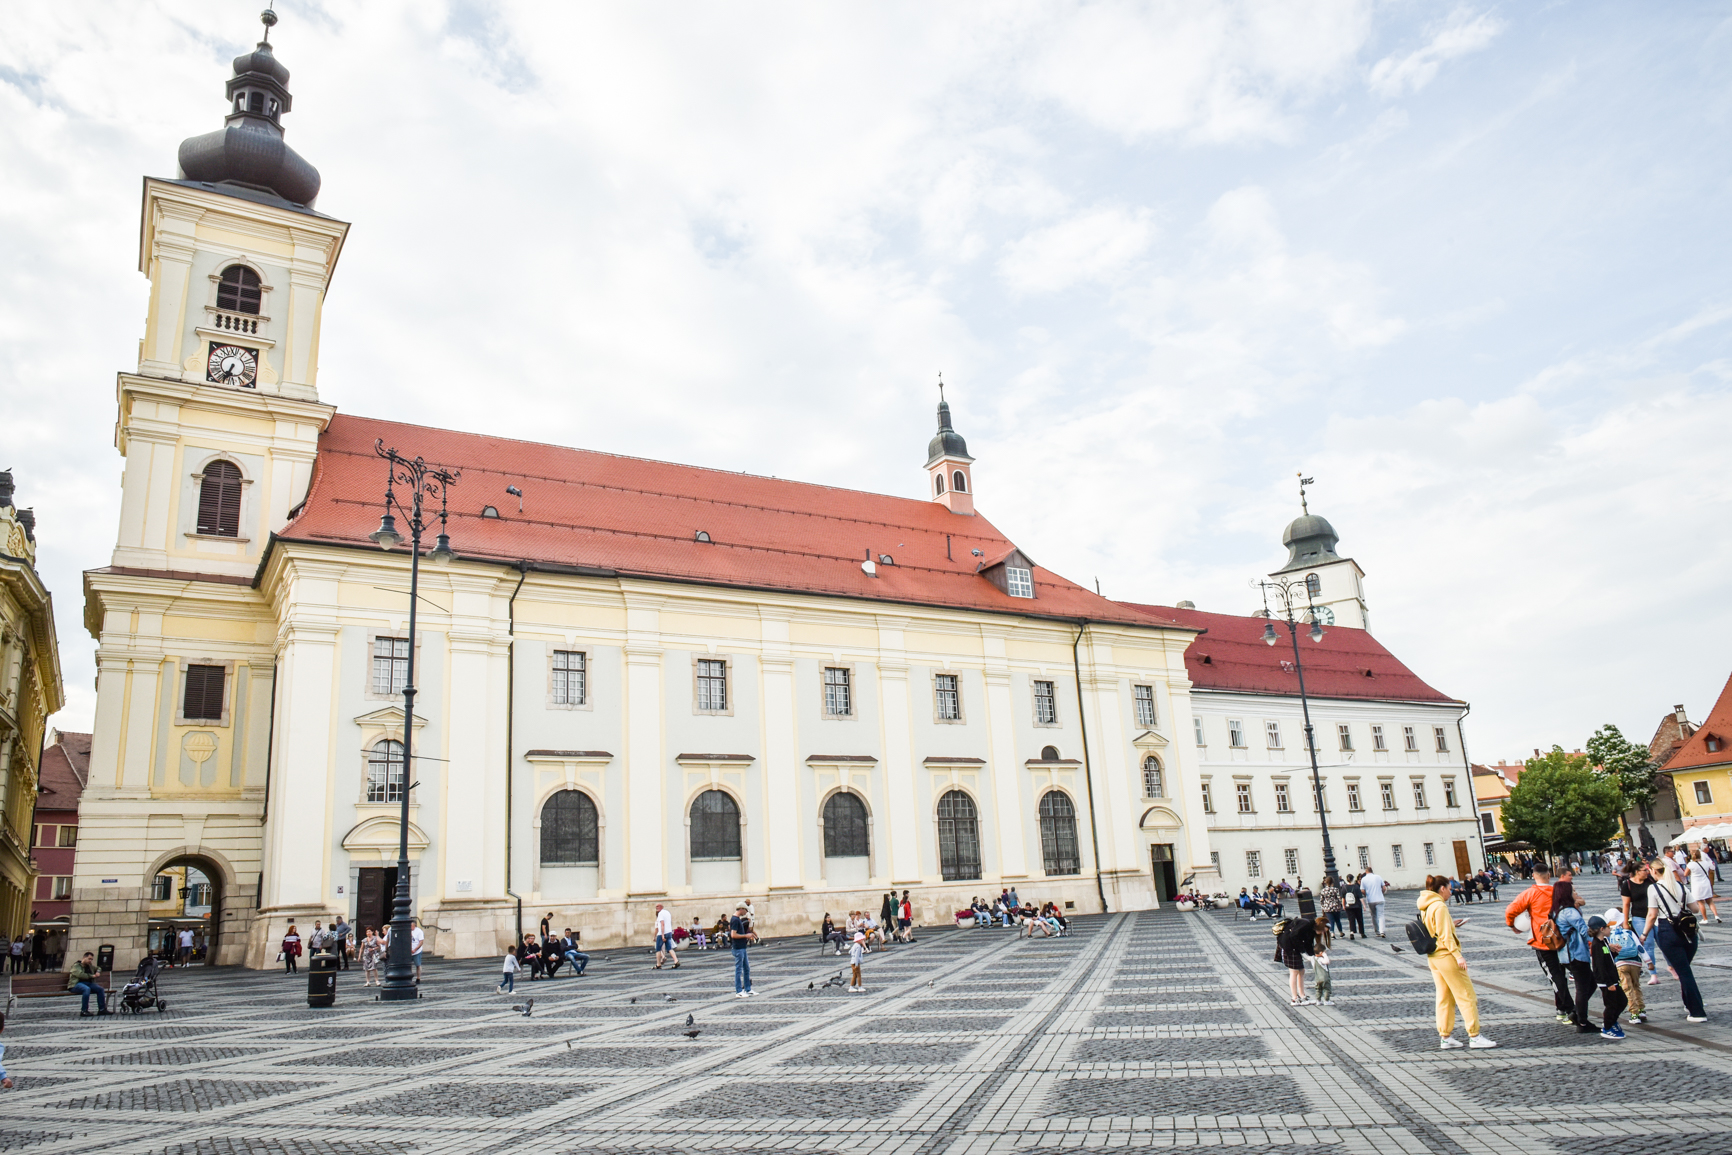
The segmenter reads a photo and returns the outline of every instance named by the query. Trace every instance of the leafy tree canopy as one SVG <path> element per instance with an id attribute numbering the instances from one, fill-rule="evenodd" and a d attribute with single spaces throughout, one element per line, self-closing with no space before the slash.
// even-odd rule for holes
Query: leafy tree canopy
<path id="1" fill-rule="evenodd" d="M 1603 848 L 1618 832 L 1620 816 L 1625 808 L 1624 794 L 1616 781 L 1595 771 L 1587 755 L 1571 755 L 1556 746 L 1548 753 L 1527 760 L 1522 774 L 1501 808 L 1506 836 L 1547 849 L 1550 854 Z"/>
<path id="2" fill-rule="evenodd" d="M 1591 764 L 1619 785 L 1627 806 L 1651 806 L 1656 794 L 1655 776 L 1657 768 L 1650 758 L 1648 749 L 1627 740 L 1615 725 L 1606 724 L 1587 741 L 1587 755 Z"/>

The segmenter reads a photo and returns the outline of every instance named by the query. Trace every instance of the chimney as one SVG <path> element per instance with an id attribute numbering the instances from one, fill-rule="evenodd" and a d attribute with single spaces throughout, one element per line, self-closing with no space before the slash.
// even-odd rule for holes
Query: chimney
<path id="1" fill-rule="evenodd" d="M 0 472 L 0 508 L 12 507 L 13 503 L 13 495 L 15 491 L 15 486 L 12 472 L 8 469 Z"/>
<path id="2" fill-rule="evenodd" d="M 24 528 L 27 540 L 34 543 L 35 539 L 34 535 L 35 519 L 33 509 L 18 509 L 17 514 L 17 519 Z"/>
<path id="3" fill-rule="evenodd" d="M 1684 704 L 1678 704 L 1674 707 L 1676 722 L 1685 725 L 1689 724 L 1688 723 Z"/>

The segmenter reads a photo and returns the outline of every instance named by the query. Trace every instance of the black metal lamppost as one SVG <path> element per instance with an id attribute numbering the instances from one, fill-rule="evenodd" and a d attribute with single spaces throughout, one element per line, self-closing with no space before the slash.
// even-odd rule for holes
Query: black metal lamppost
<path id="1" fill-rule="evenodd" d="M 1282 611 L 1291 641 L 1303 713 L 1305 738 L 1311 764 L 1315 802 L 1321 828 L 1325 876 L 1337 878 L 1335 860 L 1327 824 L 1314 732 L 1310 717 L 1298 638 L 1298 626 L 1302 620 L 1310 622 L 1309 636 L 1313 642 L 1321 642 L 1324 634 L 1312 599 L 1320 593 L 1320 579 L 1314 573 L 1301 580 L 1287 579 L 1264 580 L 1257 583 L 1263 592 L 1266 623 L 1263 639 L 1271 647 L 1278 643 L 1274 615 L 1269 612 L 1269 596 L 1273 593 Z"/>
<path id="2" fill-rule="evenodd" d="M 458 482 L 460 474 L 432 468 L 420 456 L 411 460 L 384 446 L 382 440 L 376 440 L 374 451 L 388 462 L 387 492 L 380 528 L 368 537 L 387 551 L 404 540 L 397 530 L 393 510 L 405 515 L 411 543 L 410 596 L 408 652 L 403 694 L 404 710 L 403 757 L 398 875 L 390 927 L 387 958 L 379 999 L 384 1002 L 418 999 L 411 956 L 411 908 L 407 834 L 410 818 L 410 792 L 417 783 L 411 782 L 416 622 L 419 565 L 422 536 L 427 524 L 423 511 L 423 498 L 439 497 L 439 532 L 429 559 L 441 565 L 454 559 L 447 533 L 447 489 Z M 413 499 L 406 507 L 394 493 L 397 483 L 409 487 Z"/>

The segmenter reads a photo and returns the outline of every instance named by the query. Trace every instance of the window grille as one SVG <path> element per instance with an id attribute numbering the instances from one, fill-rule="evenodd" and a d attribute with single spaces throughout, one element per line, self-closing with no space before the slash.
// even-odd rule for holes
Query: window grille
<path id="1" fill-rule="evenodd" d="M 699 795 L 692 804 L 690 815 L 691 856 L 693 860 L 738 859 L 742 858 L 738 806 L 732 797 L 724 791 L 710 790 Z"/>
<path id="2" fill-rule="evenodd" d="M 237 466 L 228 461 L 219 460 L 208 463 L 201 476 L 196 532 L 205 535 L 235 537 L 239 536 L 239 520 L 242 490 L 242 475 Z"/>
<path id="3" fill-rule="evenodd" d="M 262 298 L 261 279 L 252 269 L 240 265 L 234 265 L 225 269 L 221 275 L 217 291 L 217 308 L 255 315 L 260 313 Z"/>
<path id="4" fill-rule="evenodd" d="M 407 683 L 410 643 L 408 639 L 384 637 L 376 637 L 374 641 L 373 662 L 373 693 L 377 695 L 392 696 L 402 693 Z"/>
<path id="5" fill-rule="evenodd" d="M 1348 783 L 1347 790 L 1348 808 L 1350 812 L 1357 812 L 1362 810 L 1362 805 L 1358 783 Z"/>
<path id="6" fill-rule="evenodd" d="M 1269 749 L 1281 749 L 1283 745 L 1278 721 L 1266 721 L 1266 730 L 1267 745 Z"/>
<path id="7" fill-rule="evenodd" d="M 1386 751 L 1387 749 L 1383 726 L 1379 724 L 1372 724 L 1371 731 L 1374 751 Z"/>
<path id="8" fill-rule="evenodd" d="M 1242 748 L 1246 746 L 1242 720 L 1229 719 L 1228 723 L 1229 731 L 1229 743 L 1231 747 Z"/>
<path id="9" fill-rule="evenodd" d="M 1435 848 L 1433 843 L 1428 842 L 1423 844 L 1423 852 L 1424 862 L 1426 866 L 1434 866 L 1436 861 Z"/>
<path id="10" fill-rule="evenodd" d="M 1031 571 L 1027 568 L 1014 566 L 1006 566 L 1007 588 L 1011 596 L 1026 598 L 1034 598 L 1034 590 Z M 960 485 L 957 490 L 961 491 Z"/>
<path id="11" fill-rule="evenodd" d="M 851 671 L 844 667 L 825 667 L 823 674 L 825 713 L 832 716 L 849 716 L 852 712 L 850 676 Z"/>
<path id="12" fill-rule="evenodd" d="M 552 795 L 541 809 L 540 859 L 542 866 L 565 866 L 591 865 L 599 863 L 599 815 L 593 800 L 584 792 L 576 790 L 561 790 Z"/>
<path id="13" fill-rule="evenodd" d="M 1033 682 L 1034 690 L 1035 719 L 1038 724 L 1049 725 L 1056 723 L 1056 707 L 1054 691 L 1054 685 L 1052 681 L 1037 680 Z"/>
<path id="14" fill-rule="evenodd" d="M 1383 810 L 1392 811 L 1397 809 L 1393 783 L 1385 782 L 1380 784 L 1380 790 Z"/>
<path id="15" fill-rule="evenodd" d="M 960 720 L 960 707 L 958 683 L 958 674 L 937 674 L 935 678 L 936 712 L 939 720 Z"/>
<path id="16" fill-rule="evenodd" d="M 1276 811 L 1280 813 L 1288 813 L 1292 811 L 1288 783 L 1275 783 L 1274 788 Z"/>
<path id="17" fill-rule="evenodd" d="M 1039 805 L 1039 821 L 1045 873 L 1049 875 L 1075 875 L 1081 873 L 1074 805 L 1066 794 L 1058 790 L 1051 790 L 1042 796 Z"/>
<path id="18" fill-rule="evenodd" d="M 1157 799 L 1164 797 L 1163 769 L 1159 760 L 1156 756 L 1150 755 L 1145 758 L 1143 765 L 1143 778 L 1144 794 L 1146 798 Z"/>
<path id="19" fill-rule="evenodd" d="M 1449 746 L 1447 740 L 1447 732 L 1445 727 L 1439 726 L 1433 726 L 1436 752 L 1445 753 L 1449 752 Z"/>
<path id="20" fill-rule="evenodd" d="M 1371 870 L 1371 866 L 1369 852 L 1369 847 L 1363 846 L 1357 847 L 1357 853 L 1360 869 L 1363 871 Z"/>
<path id="21" fill-rule="evenodd" d="M 1284 863 L 1287 874 L 1298 877 L 1298 849 L 1290 848 L 1284 850 Z"/>
<path id="22" fill-rule="evenodd" d="M 1446 807 L 1450 808 L 1454 808 L 1459 806 L 1455 781 L 1447 778 L 1444 782 L 1444 798 Z"/>
<path id="23" fill-rule="evenodd" d="M 1394 869 L 1402 869 L 1404 865 L 1403 850 L 1400 845 L 1395 845 L 1391 847 L 1392 855 L 1392 865 Z"/>
<path id="24" fill-rule="evenodd" d="M 866 857 L 868 853 L 867 811 L 859 796 L 846 792 L 839 792 L 828 798 L 823 811 L 824 833 L 824 852 L 827 857 Z"/>
<path id="25" fill-rule="evenodd" d="M 224 711 L 226 668 L 218 665 L 189 665 L 187 669 L 182 711 L 183 718 L 189 722 L 200 721 L 221 722 Z"/>
<path id="26" fill-rule="evenodd" d="M 1338 743 L 1340 751 L 1353 751 L 1353 746 L 1350 726 L 1346 724 L 1339 724 L 1337 728 L 1338 732 Z"/>
<path id="27" fill-rule="evenodd" d="M 1252 813 L 1251 787 L 1249 783 L 1236 783 L 1236 789 L 1238 813 Z"/>
<path id="28" fill-rule="evenodd" d="M 1212 791 L 1210 783 L 1204 782 L 1201 786 L 1203 813 L 1210 814 L 1215 812 L 1212 800 Z"/>
<path id="29" fill-rule="evenodd" d="M 552 679 L 553 701 L 556 705 L 586 705 L 587 684 L 586 653 L 579 651 L 567 651 L 555 650 L 552 657 Z"/>
<path id="30" fill-rule="evenodd" d="M 1416 809 L 1427 809 L 1425 785 L 1422 781 L 1415 780 L 1412 784 L 1414 798 L 1414 802 Z"/>
<path id="31" fill-rule="evenodd" d="M 1154 727 L 1156 723 L 1155 705 L 1152 685 L 1133 685 L 1133 695 L 1136 721 L 1137 725 L 1144 727 Z"/>
<path id="32" fill-rule="evenodd" d="M 1246 868 L 1248 877 L 1253 880 L 1263 878 L 1260 851 L 1254 850 L 1245 851 L 1246 859 Z"/>
<path id="33" fill-rule="evenodd" d="M 973 800 L 964 792 L 952 789 L 938 799 L 936 811 L 941 873 L 945 881 L 979 879 L 981 870 L 979 835 L 977 813 Z"/>
<path id="34" fill-rule="evenodd" d="M 387 739 L 376 742 L 368 756 L 368 772 L 367 801 L 372 803 L 401 802 L 403 790 L 403 745 L 396 740 Z"/>
<path id="35" fill-rule="evenodd" d="M 1417 738 L 1414 727 L 1410 726 L 1403 726 L 1403 734 L 1405 750 L 1411 752 L 1417 752 L 1418 748 Z"/>
<path id="36" fill-rule="evenodd" d="M 724 711 L 727 707 L 727 665 L 724 660 L 700 659 L 697 664 L 698 709 L 704 711 Z"/>

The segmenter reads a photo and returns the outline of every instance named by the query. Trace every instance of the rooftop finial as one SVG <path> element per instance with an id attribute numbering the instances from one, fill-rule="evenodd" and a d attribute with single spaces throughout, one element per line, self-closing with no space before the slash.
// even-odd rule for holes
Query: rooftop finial
<path id="1" fill-rule="evenodd" d="M 1306 487 L 1314 483 L 1314 478 L 1305 477 L 1301 470 L 1297 475 L 1299 478 L 1299 488 L 1303 513 L 1308 514 L 1308 504 L 1306 498 L 1305 491 Z"/>
<path id="2" fill-rule="evenodd" d="M 938 374 L 938 386 L 941 398 L 941 403 L 944 403 L 944 384 L 942 378 L 942 373 L 941 370 Z"/>
<path id="3" fill-rule="evenodd" d="M 274 0 L 270 0 L 266 8 L 260 15 L 261 22 L 265 27 L 264 42 L 268 43 L 271 28 L 278 22 L 278 18 L 274 11 Z"/>

